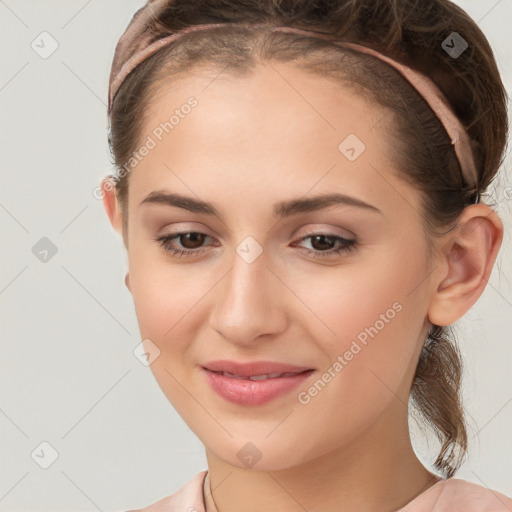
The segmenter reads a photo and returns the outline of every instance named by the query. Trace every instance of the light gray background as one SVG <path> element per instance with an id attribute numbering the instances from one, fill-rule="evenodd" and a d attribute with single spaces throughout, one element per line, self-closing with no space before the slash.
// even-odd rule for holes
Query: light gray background
<path id="1" fill-rule="evenodd" d="M 0 43 L 1 163 L 0 213 L 2 252 L 0 268 L 1 345 L 1 381 L 0 420 L 2 447 L 0 482 L 0 511 L 118 511 L 145 506 L 172 493 L 207 466 L 202 445 L 169 404 L 149 371 L 131 353 L 140 341 L 132 299 L 123 282 L 128 263 L 122 241 L 108 223 L 102 204 L 93 194 L 102 177 L 112 171 L 108 154 L 106 105 L 108 78 L 115 45 L 135 11 L 145 0 L 0 0 Z M 472 427 L 471 456 L 457 476 L 512 496 L 512 370 L 511 215 L 512 195 L 509 157 L 503 177 L 494 193 L 506 230 L 498 264 L 480 301 L 456 326 L 466 363 L 465 402 Z M 512 0 L 458 0 L 484 30 L 495 51 L 509 92 L 512 78 L 511 42 Z M 50 443 L 60 456 L 48 469 L 42 469 L 30 455 L 44 441 Z M 30 47 L 44 30 L 50 33 L 60 47 L 45 60 Z M 42 237 L 49 237 L 58 252 L 44 264 L 31 251 Z M 424 457 L 427 441 L 415 434 L 416 451 Z M 39 451 L 41 461 L 50 451 Z"/>

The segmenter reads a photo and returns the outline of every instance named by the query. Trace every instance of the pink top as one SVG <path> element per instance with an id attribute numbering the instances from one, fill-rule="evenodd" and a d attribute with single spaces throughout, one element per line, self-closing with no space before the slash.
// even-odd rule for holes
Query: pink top
<path id="1" fill-rule="evenodd" d="M 461 479 L 451 478 L 446 480 L 441 479 L 434 485 L 418 496 L 397 512 L 512 512 L 512 499 L 498 492 L 476 484 Z M 205 506 L 203 498 L 203 489 L 209 489 L 208 470 L 203 470 L 171 496 L 166 497 L 143 509 L 127 511 L 128 512 L 205 512 Z"/>

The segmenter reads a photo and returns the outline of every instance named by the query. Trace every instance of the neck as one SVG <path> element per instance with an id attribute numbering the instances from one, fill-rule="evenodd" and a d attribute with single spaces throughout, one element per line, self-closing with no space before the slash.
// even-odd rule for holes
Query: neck
<path id="1" fill-rule="evenodd" d="M 318 457 L 284 469 L 274 470 L 242 469 L 227 463 L 206 449 L 212 496 L 206 497 L 207 511 L 230 512 L 239 511 L 242 503 L 244 512 L 260 512 L 264 510 L 278 510 L 284 512 L 339 510 L 354 512 L 362 510 L 369 512 L 397 511 L 437 482 L 438 478 L 426 470 L 416 456 L 411 446 L 406 414 L 400 425 L 390 429 L 386 417 L 382 416 L 365 432 L 349 443 Z M 396 410 L 388 412 L 387 416 L 396 418 Z"/>

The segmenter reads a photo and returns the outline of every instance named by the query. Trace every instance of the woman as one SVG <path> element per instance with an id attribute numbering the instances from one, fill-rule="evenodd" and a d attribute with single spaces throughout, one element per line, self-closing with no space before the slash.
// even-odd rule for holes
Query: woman
<path id="1" fill-rule="evenodd" d="M 467 435 L 460 395 L 461 362 L 457 346 L 446 330 L 474 305 L 486 286 L 504 235 L 502 221 L 481 198 L 501 164 L 507 134 L 506 95 L 489 44 L 475 23 L 450 1 L 367 0 L 327 2 L 154 0 L 138 11 L 118 44 L 112 68 L 109 94 L 110 144 L 118 174 L 103 179 L 104 206 L 112 226 L 121 234 L 130 259 L 126 284 L 132 294 L 148 363 L 164 394 L 205 446 L 208 467 L 174 494 L 144 509 L 148 511 L 328 511 L 511 510 L 512 500 L 500 493 L 453 477 L 467 451 Z M 441 440 L 433 474 L 424 467 L 412 448 L 408 427 L 409 399 Z"/>

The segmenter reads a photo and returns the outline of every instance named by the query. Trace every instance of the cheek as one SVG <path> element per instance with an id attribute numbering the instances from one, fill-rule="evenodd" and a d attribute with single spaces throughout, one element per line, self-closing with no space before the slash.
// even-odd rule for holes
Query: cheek
<path id="1" fill-rule="evenodd" d="M 165 259 L 165 255 L 159 253 L 160 249 L 152 246 L 158 244 L 150 241 L 140 241 L 134 236 L 134 244 L 130 245 L 129 256 L 130 288 L 142 338 L 150 338 L 163 350 L 162 341 L 172 334 L 175 325 L 184 313 L 183 308 L 188 301 L 187 297 L 195 293 L 183 281 L 183 276 L 179 274 L 178 266 L 170 264 Z"/>
<path id="2" fill-rule="evenodd" d="M 399 255 L 389 254 L 387 258 L 381 258 L 377 261 L 368 261 L 363 264 L 356 264 L 344 267 L 317 270 L 313 273 L 304 272 L 291 278 L 298 295 L 309 309 L 316 314 L 318 327 L 317 332 L 323 334 L 326 344 L 331 340 L 334 346 L 340 339 L 344 340 L 359 337 L 364 342 L 365 332 L 374 325 L 380 333 L 376 336 L 383 337 L 386 332 L 397 328 L 405 319 L 410 320 L 408 314 L 412 309 L 417 310 L 420 303 L 416 294 L 410 292 L 419 284 L 416 276 L 425 274 L 421 262 L 404 264 L 403 258 Z"/>
<path id="3" fill-rule="evenodd" d="M 418 338 L 423 324 L 421 316 L 421 301 L 413 294 L 409 294 L 412 288 L 406 275 L 397 285 L 393 266 L 389 265 L 368 273 L 347 272 L 343 279 L 326 281 L 326 286 L 314 288 L 307 280 L 304 286 L 318 291 L 309 295 L 308 305 L 331 330 L 315 319 L 317 330 L 316 342 L 323 350 L 325 365 L 319 370 L 319 379 L 311 383 L 309 388 L 299 389 L 296 408 L 310 427 L 323 432 L 327 451 L 333 438 L 347 442 L 369 426 L 387 409 L 402 411 L 408 400 L 410 379 L 415 365 Z M 312 454 L 319 450 L 312 438 L 309 448 Z"/>
<path id="4" fill-rule="evenodd" d="M 328 400 L 338 401 L 342 398 L 351 402 L 353 408 L 371 408 L 370 403 L 380 403 L 383 399 L 392 397 L 394 392 L 405 393 L 407 386 L 402 386 L 403 377 L 413 367 L 426 316 L 425 297 L 418 276 L 426 276 L 426 262 L 419 253 L 404 266 L 403 251 L 395 250 L 386 254 L 381 250 L 379 261 L 343 268 L 323 279 L 319 273 L 301 276 L 299 296 L 307 298 L 307 307 L 316 314 L 315 329 L 309 329 L 313 337 L 323 350 L 325 363 L 322 370 L 337 376 L 325 387 L 330 389 Z"/>
<path id="5" fill-rule="evenodd" d="M 176 388 L 174 380 L 170 379 L 166 369 L 178 378 L 189 378 L 189 372 L 197 364 L 198 356 L 195 341 L 201 337 L 201 332 L 208 323 L 208 313 L 212 306 L 210 295 L 219 279 L 219 272 L 212 272 L 209 263 L 177 263 L 159 249 L 153 249 L 146 243 L 144 247 L 133 244 L 129 258 L 129 266 L 131 291 L 140 332 L 142 339 L 149 338 L 160 349 L 160 356 L 152 363 L 151 368 L 160 384 L 166 381 L 165 387 L 171 391 Z"/>
<path id="6" fill-rule="evenodd" d="M 179 270 L 179 266 L 166 265 L 160 266 L 148 261 L 141 266 L 130 271 L 131 290 L 140 330 L 142 336 L 156 339 L 159 344 L 165 344 L 160 348 L 167 350 L 171 348 L 177 350 L 181 347 L 179 334 L 185 327 L 190 328 L 189 319 L 196 318 L 199 310 L 197 307 L 208 288 L 204 280 L 196 279 L 189 274 L 189 270 Z"/>
<path id="7" fill-rule="evenodd" d="M 139 259 L 134 255 L 130 262 L 130 279 L 132 295 L 141 337 L 143 339 L 150 339 L 159 349 L 159 354 L 149 367 L 157 383 L 169 401 L 186 421 L 193 422 L 194 416 L 201 415 L 201 411 L 190 408 L 190 396 L 186 391 L 189 387 L 190 370 L 197 361 L 191 349 L 194 338 L 198 336 L 194 329 L 199 328 L 206 317 L 201 316 L 201 298 L 206 294 L 204 279 L 201 285 L 201 279 L 190 276 L 190 266 L 186 272 L 182 266 L 172 264 L 147 257 Z"/>

